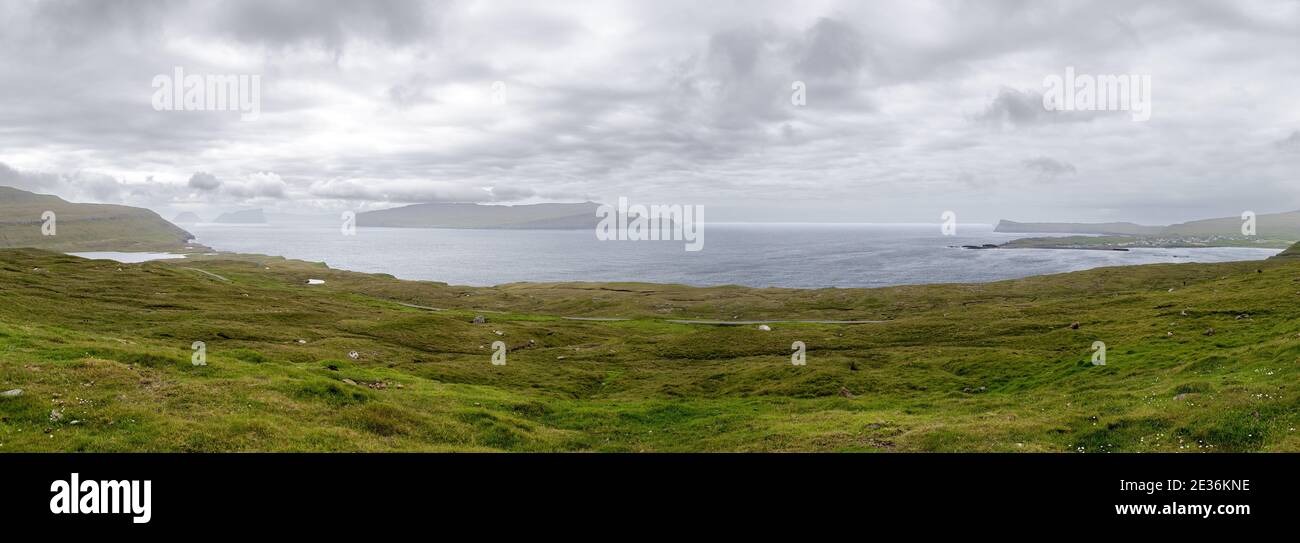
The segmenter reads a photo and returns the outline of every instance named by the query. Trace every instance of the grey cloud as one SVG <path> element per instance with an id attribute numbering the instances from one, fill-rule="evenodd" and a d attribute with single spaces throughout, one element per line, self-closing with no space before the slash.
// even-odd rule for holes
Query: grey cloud
<path id="1" fill-rule="evenodd" d="M 914 207 L 927 218 L 933 194 L 953 195 L 993 215 L 1060 202 L 1122 212 L 1166 204 L 1172 188 L 1199 187 L 1180 208 L 1300 204 L 1289 188 L 1294 172 L 1298 136 L 1261 144 L 1260 134 L 1293 134 L 1295 119 L 1262 111 L 1289 111 L 1300 83 L 1300 59 L 1292 55 L 1300 17 L 1284 3 L 1102 1 L 1092 2 L 943 2 L 921 9 L 908 2 L 850 2 L 793 9 L 787 2 L 756 0 L 737 6 L 682 1 L 608 2 L 581 12 L 547 3 L 454 2 L 142 2 L 0 2 L 0 59 L 0 160 L 28 169 L 0 168 L 0 179 L 64 196 L 164 205 L 186 202 L 327 207 L 345 199 L 376 206 L 424 201 L 522 201 L 574 196 L 595 200 L 641 193 L 662 201 L 695 199 L 733 206 L 779 206 L 795 193 L 853 209 L 838 220 L 906 219 Z M 1148 70 L 1155 76 L 1154 117 L 1149 123 L 1128 123 L 1128 114 L 1045 112 L 1038 83 L 1067 66 L 1100 74 Z M 214 112 L 156 112 L 149 106 L 150 78 L 176 65 L 192 73 L 262 73 L 262 119 L 251 123 Z M 1070 175 L 1071 163 L 1022 165 L 1022 157 L 1064 157 L 1087 166 L 1090 192 L 1077 194 L 1063 184 L 1014 183 L 1018 176 Z M 496 80 L 510 81 L 508 107 L 489 108 L 479 92 Z M 790 104 L 791 82 L 807 83 L 807 106 Z M 214 172 L 222 183 L 195 179 L 196 172 Z"/>
<path id="2" fill-rule="evenodd" d="M 864 39 L 858 30 L 847 24 L 831 18 L 820 18 L 807 32 L 807 45 L 798 63 L 800 72 L 819 77 L 829 77 L 847 75 L 852 76 L 864 67 L 869 53 Z"/>
<path id="3" fill-rule="evenodd" d="M 270 172 L 258 172 L 250 175 L 245 179 L 223 183 L 225 193 L 241 199 L 264 198 L 270 198 L 274 199 L 285 198 L 287 194 L 287 183 L 277 174 Z"/>
<path id="4" fill-rule="evenodd" d="M 0 161 L 0 184 L 30 191 L 47 191 L 56 187 L 60 181 L 60 177 L 54 174 L 44 173 L 22 172 Z"/>
<path id="5" fill-rule="evenodd" d="M 430 101 L 432 97 L 428 96 L 428 79 L 422 75 L 417 75 L 403 82 L 394 85 L 388 88 L 387 95 L 393 104 L 402 109 L 424 102 Z"/>
<path id="6" fill-rule="evenodd" d="M 1300 131 L 1293 131 L 1290 136 L 1276 142 L 1275 144 L 1279 149 L 1295 151 L 1300 151 Z"/>
<path id="7" fill-rule="evenodd" d="M 507 198 L 494 198 L 495 190 L 510 194 L 510 189 L 502 188 L 493 190 L 483 187 L 468 184 L 424 181 L 413 183 L 380 183 L 356 179 L 339 179 L 313 183 L 309 190 L 314 197 L 337 200 L 371 202 L 416 203 L 438 202 L 445 203 L 481 203 L 505 200 Z"/>
<path id="8" fill-rule="evenodd" d="M 214 15 L 212 31 L 244 43 L 257 43 L 275 47 L 308 46 L 315 45 L 338 54 L 350 39 L 361 38 L 389 44 L 404 45 L 435 37 L 438 31 L 435 14 L 442 3 L 418 0 L 370 0 L 358 2 L 347 0 L 317 0 L 309 2 L 299 2 L 284 0 L 243 0 L 232 2 L 220 2 L 210 8 Z"/>
<path id="9" fill-rule="evenodd" d="M 710 37 L 707 53 L 709 67 L 724 78 L 730 80 L 743 79 L 753 74 L 764 56 L 772 38 L 772 31 L 755 27 L 741 27 L 719 32 Z"/>
<path id="10" fill-rule="evenodd" d="M 1007 87 L 1003 87 L 984 111 L 978 116 L 979 120 L 997 126 L 1009 125 L 1018 127 L 1038 124 L 1047 120 L 1050 113 L 1043 106 L 1041 93 L 1035 93 Z"/>
<path id="11" fill-rule="evenodd" d="M 0 185 L 9 186 L 31 192 L 46 194 L 53 194 L 75 201 L 104 202 L 108 203 L 121 201 L 132 191 L 130 186 L 111 176 L 93 171 L 78 171 L 63 173 L 56 173 L 37 171 L 21 171 L 0 161 Z"/>
<path id="12" fill-rule="evenodd" d="M 493 201 L 516 201 L 531 197 L 537 193 L 533 190 L 525 187 L 494 187 L 489 190 Z"/>
<path id="13" fill-rule="evenodd" d="M 188 182 L 188 186 L 203 191 L 210 191 L 219 188 L 222 184 L 220 180 L 211 174 L 203 172 L 197 172 L 192 175 Z"/>
<path id="14" fill-rule="evenodd" d="M 165 0 L 113 0 L 95 1 L 73 0 L 51 0 L 42 2 L 6 6 L 21 24 L 7 27 L 5 32 L 13 37 L 33 36 L 40 38 L 28 43 L 42 49 L 75 49 L 93 46 L 94 42 L 101 41 L 109 37 L 138 38 L 146 39 L 156 36 L 164 26 L 163 22 L 186 2 L 169 2 Z"/>
<path id="15" fill-rule="evenodd" d="M 1039 173 L 1045 176 L 1052 177 L 1069 174 L 1070 175 L 1077 173 L 1077 169 L 1073 164 L 1047 157 L 1039 157 L 1033 159 L 1025 160 L 1023 164 L 1025 168 Z"/>
<path id="16" fill-rule="evenodd" d="M 1118 118 L 1131 116 L 1128 111 L 1104 111 L 1048 110 L 1043 106 L 1043 91 L 1030 91 L 1006 87 L 1002 87 L 986 108 L 975 118 L 980 122 L 989 126 L 1000 128 L 1025 128 L 1040 125 L 1087 122 L 1103 118 Z"/>

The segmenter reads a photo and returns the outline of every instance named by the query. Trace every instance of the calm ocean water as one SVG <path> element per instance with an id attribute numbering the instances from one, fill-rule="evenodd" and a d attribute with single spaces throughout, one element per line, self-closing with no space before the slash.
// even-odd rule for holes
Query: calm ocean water
<path id="1" fill-rule="evenodd" d="M 358 228 L 355 236 L 342 236 L 337 225 L 236 225 L 202 224 L 188 227 L 198 242 L 223 251 L 266 254 L 326 263 L 340 269 L 391 274 L 398 277 L 479 286 L 528 281 L 633 281 L 703 285 L 733 284 L 757 287 L 873 287 L 906 284 L 989 281 L 1110 266 L 1166 262 L 1210 262 L 1262 259 L 1275 254 L 1276 250 L 1237 248 L 1181 249 L 1136 249 L 1128 252 L 1036 249 L 1000 250 L 964 250 L 949 246 L 1005 242 L 1026 235 L 994 233 L 989 225 L 961 225 L 955 237 L 941 236 L 937 225 L 809 224 L 711 224 L 706 225 L 704 250 L 686 253 L 682 241 L 597 241 L 592 230 L 498 230 Z"/>

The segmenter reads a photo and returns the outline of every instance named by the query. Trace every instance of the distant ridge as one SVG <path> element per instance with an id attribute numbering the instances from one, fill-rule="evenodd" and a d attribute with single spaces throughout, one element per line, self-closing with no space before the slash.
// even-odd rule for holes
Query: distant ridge
<path id="1" fill-rule="evenodd" d="M 251 210 L 245 210 L 223 213 L 216 218 L 213 222 L 228 224 L 262 224 L 267 222 L 262 209 L 253 209 Z"/>
<path id="2" fill-rule="evenodd" d="M 1062 233 L 1143 236 L 1241 236 L 1243 220 L 1238 216 L 1191 221 L 1167 226 L 1147 226 L 1124 222 L 1104 223 L 1023 223 L 1006 220 L 999 221 L 994 231 L 1008 233 Z M 1256 236 L 1262 238 L 1300 240 L 1300 210 L 1281 213 L 1261 214 L 1256 216 Z"/>
<path id="3" fill-rule="evenodd" d="M 120 205 L 76 203 L 68 202 L 56 196 L 33 193 L 10 187 L 0 186 L 0 248 L 30 247 L 60 251 L 185 251 L 194 236 L 147 209 Z M 54 213 L 54 235 L 42 235 L 43 215 L 47 210 Z"/>
<path id="4" fill-rule="evenodd" d="M 1001 219 L 995 228 L 995 232 L 1014 233 L 1067 233 L 1113 235 L 1155 235 L 1160 233 L 1167 227 L 1161 226 L 1146 226 L 1128 222 L 1096 223 L 1023 223 Z"/>
<path id="5" fill-rule="evenodd" d="M 468 203 L 437 203 L 417 204 L 357 214 L 357 225 L 371 227 L 458 228 L 513 229 L 577 229 L 594 228 L 599 219 L 595 213 L 600 204 L 590 202 L 578 203 L 554 203 L 519 205 L 487 205 Z"/>

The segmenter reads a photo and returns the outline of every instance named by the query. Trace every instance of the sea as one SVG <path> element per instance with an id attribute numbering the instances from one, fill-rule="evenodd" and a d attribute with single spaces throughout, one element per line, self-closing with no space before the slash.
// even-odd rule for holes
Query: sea
<path id="1" fill-rule="evenodd" d="M 325 263 L 337 269 L 388 274 L 404 279 L 438 281 L 456 285 L 487 286 L 518 282 L 554 282 L 575 281 L 672 283 L 701 286 L 738 285 L 753 287 L 844 288 L 936 283 L 983 282 L 1104 267 L 1155 263 L 1216 262 L 1264 259 L 1280 251 L 1271 249 L 1239 248 L 1135 249 L 1124 251 L 1044 249 L 963 249 L 962 245 L 998 244 L 1035 234 L 996 233 L 990 225 L 960 224 L 956 236 L 945 236 L 936 224 L 706 224 L 703 250 L 688 252 L 684 241 L 598 241 L 593 230 L 515 230 L 493 229 L 355 228 L 355 235 L 345 235 L 338 225 L 306 224 L 187 224 L 197 242 L 221 251 L 264 254 Z M 167 255 L 94 253 L 93 257 L 140 261 Z"/>

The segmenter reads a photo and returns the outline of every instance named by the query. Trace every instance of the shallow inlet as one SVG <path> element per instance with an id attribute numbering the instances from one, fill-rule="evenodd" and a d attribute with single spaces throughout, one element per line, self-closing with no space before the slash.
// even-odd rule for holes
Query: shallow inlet
<path id="1" fill-rule="evenodd" d="M 180 254 L 148 252 L 125 252 L 103 251 L 101 252 L 71 252 L 66 254 L 83 258 L 92 259 L 101 259 L 112 260 L 124 263 L 138 263 L 155 260 L 176 259 L 181 259 L 186 258 L 186 255 Z"/>

